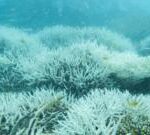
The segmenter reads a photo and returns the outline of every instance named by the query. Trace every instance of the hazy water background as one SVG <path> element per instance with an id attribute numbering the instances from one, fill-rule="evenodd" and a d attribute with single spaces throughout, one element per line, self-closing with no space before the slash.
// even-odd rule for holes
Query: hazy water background
<path id="1" fill-rule="evenodd" d="M 106 135 L 111 134 L 115 135 L 131 134 L 140 135 L 145 134 L 150 135 L 149 125 L 150 125 L 150 36 L 150 0 L 55 0 L 0 0 L 0 104 L 0 135 L 26 135 L 24 134 L 44 135 L 48 134 L 59 135 L 77 134 L 84 135 L 92 135 L 101 134 Z"/>
<path id="2" fill-rule="evenodd" d="M 150 4 L 149 0 L 105 0 L 72 0 L 0 0 L 0 25 L 8 25 L 26 28 L 39 29 L 46 26 L 57 25 L 81 26 L 104 26 L 123 34 L 126 36 L 138 41 L 143 38 L 150 34 L 150 7 L 149 9 Z"/>

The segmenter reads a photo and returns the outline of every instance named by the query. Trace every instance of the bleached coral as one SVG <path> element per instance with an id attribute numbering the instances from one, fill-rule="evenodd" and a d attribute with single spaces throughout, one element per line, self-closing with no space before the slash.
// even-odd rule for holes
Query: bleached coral
<path id="1" fill-rule="evenodd" d="M 5 93 L 0 95 L 0 100 L 1 104 L 0 109 L 0 134 L 6 135 L 10 134 L 11 135 L 30 134 L 35 135 L 37 131 L 37 129 L 41 131 L 43 132 L 41 133 L 52 132 L 53 129 L 54 131 L 54 125 L 58 124 L 57 123 L 57 120 L 62 118 L 62 114 L 64 114 L 69 106 L 70 102 L 65 99 L 67 99 L 66 94 L 62 92 L 56 93 L 51 89 L 52 90 L 47 90 L 41 89 L 43 90 L 38 90 L 33 93 L 35 94 L 25 93 L 16 94 L 12 93 Z"/>
<path id="2" fill-rule="evenodd" d="M 80 88 L 85 89 L 81 93 L 95 87 L 96 88 L 100 88 L 109 86 L 113 87 L 114 85 L 118 87 L 115 82 L 116 81 L 126 83 L 128 79 L 132 84 L 137 85 L 141 81 L 145 82 L 144 78 L 145 79 L 149 78 L 149 61 L 150 57 L 144 57 L 140 56 L 134 52 L 131 41 L 117 34 L 105 29 L 95 28 L 91 27 L 87 28 L 76 28 L 59 26 L 48 28 L 46 28 L 42 31 L 36 34 L 27 33 L 15 28 L 9 28 L 0 26 L 0 44 L 2 57 L 8 59 L 16 68 L 19 74 L 23 74 L 24 78 L 29 86 L 34 87 L 42 87 L 43 85 L 48 86 L 53 84 L 57 87 L 65 88 L 80 91 Z M 59 47 L 56 49 L 49 49 L 47 42 L 53 45 L 59 44 Z M 119 83 L 125 86 L 122 88 L 130 88 L 123 84 Z M 64 47 L 64 44 L 68 44 L 68 47 Z M 60 33 L 62 37 L 58 37 Z M 41 40 L 37 39 L 41 36 Z M 12 37 L 11 35 L 15 35 Z M 15 76 L 12 77 L 16 78 Z"/>
<path id="3" fill-rule="evenodd" d="M 139 92 L 140 89 L 145 89 L 147 91 L 150 78 L 150 57 L 139 56 L 134 50 L 131 41 L 118 34 L 108 31 L 110 30 L 95 28 L 82 28 L 62 27 L 58 26 L 42 30 L 36 34 L 24 32 L 15 28 L 0 27 L 0 84 L 0 90 L 4 92 L 0 96 L 0 100 L 1 104 L 0 109 L 0 134 L 7 135 L 21 135 L 19 134 L 46 135 L 50 134 L 57 135 L 87 135 L 112 134 L 116 135 L 121 134 L 149 134 L 150 116 L 149 95 L 132 95 L 124 89 L 128 88 L 132 93 L 132 90 Z M 71 94 L 74 96 L 72 103 L 69 99 Z M 20 93 L 14 93 L 14 91 L 25 91 Z M 55 89 L 47 89 L 52 86 Z M 116 89 L 113 87 L 119 87 L 120 89 Z M 28 89 L 32 91 L 27 92 Z M 58 47 L 52 47 L 53 45 Z M 10 93 L 5 93 L 7 91 Z"/>
<path id="4" fill-rule="evenodd" d="M 48 56 L 48 50 L 44 45 L 43 46 L 39 40 L 34 38 L 35 37 L 31 34 L 24 32 L 20 29 L 7 27 L 1 26 L 0 29 L 0 44 L 1 62 L 0 67 L 1 77 L 0 81 L 1 83 L 0 90 L 3 91 L 18 91 L 18 89 L 23 90 L 27 89 L 30 84 L 32 75 L 28 76 L 31 72 L 35 74 L 40 70 L 45 63 L 45 61 Z M 25 89 L 22 87 L 26 87 Z"/>
<path id="5" fill-rule="evenodd" d="M 111 79 L 108 77 L 110 73 L 110 70 L 106 66 L 101 63 L 101 61 L 92 51 L 97 49 L 96 46 L 91 47 L 93 46 L 90 44 L 81 44 L 77 45 L 74 45 L 67 48 L 60 48 L 55 51 L 51 51 L 51 57 L 49 57 L 49 63 L 45 66 L 45 70 L 43 73 L 43 77 L 41 78 L 37 78 L 35 83 L 38 83 L 38 79 L 40 83 L 36 85 L 48 85 L 52 84 L 55 88 L 65 88 L 68 93 L 75 94 L 76 96 L 80 96 L 86 94 L 90 89 L 95 88 L 112 87 L 113 83 Z"/>
<path id="6" fill-rule="evenodd" d="M 56 135 L 77 135 L 75 134 L 82 135 L 96 135 L 100 134 L 105 135 L 109 134 L 113 135 L 120 134 L 138 133 L 136 134 L 142 133 L 143 130 L 141 129 L 138 130 L 140 124 L 141 127 L 145 127 L 145 133 L 149 134 L 149 126 L 145 126 L 145 124 L 149 124 L 150 117 L 149 113 L 150 109 L 150 105 L 148 105 L 149 100 L 150 100 L 149 96 L 142 96 L 144 95 L 136 96 L 132 97 L 127 91 L 123 93 L 116 89 L 106 90 L 108 89 L 97 89 L 88 94 L 88 96 L 80 99 L 75 103 L 72 106 L 69 110 L 67 116 L 65 116 L 65 121 L 60 121 L 55 131 Z M 133 103 L 129 103 L 129 100 L 135 100 L 133 99 L 137 99 L 137 104 L 135 105 L 130 105 Z M 140 117 L 145 117 L 145 119 L 141 120 Z M 141 123 L 138 124 L 139 120 L 140 118 Z M 135 125 L 132 125 L 133 120 L 134 122 Z M 126 118 L 129 117 L 129 122 Z M 138 131 L 136 132 L 131 132 L 133 131 Z M 142 124 L 143 121 L 143 126 Z M 128 127 L 127 125 L 128 122 Z"/>
<path id="7" fill-rule="evenodd" d="M 120 35 L 114 32 L 112 32 L 104 28 L 92 27 L 86 27 L 82 28 L 78 27 L 71 27 L 55 26 L 53 27 L 47 27 L 40 31 L 36 34 L 36 37 L 40 39 L 42 42 L 43 43 L 47 45 L 51 48 L 56 48 L 62 46 L 69 46 L 75 43 L 79 43 L 89 41 L 94 42 L 92 41 L 97 42 L 98 45 L 104 44 L 108 49 L 118 51 L 134 51 L 134 47 L 131 41 L 123 36 L 124 35 Z"/>
<path id="8" fill-rule="evenodd" d="M 150 106 L 149 104 L 150 96 L 140 95 L 136 96 L 131 95 L 128 91 L 122 92 L 118 89 L 96 89 L 91 91 L 88 95 L 81 98 L 77 100 L 73 98 L 67 96 L 66 92 L 54 92 L 53 89 L 42 89 L 40 90 L 36 90 L 33 94 L 27 93 L 1 93 L 0 98 L 1 105 L 0 108 L 0 133 L 4 135 L 17 135 L 25 134 L 40 135 L 47 135 L 51 134 L 56 135 L 92 135 L 105 134 L 103 135 L 111 134 L 111 135 L 135 133 L 138 134 L 142 133 L 149 134 L 150 114 Z"/>

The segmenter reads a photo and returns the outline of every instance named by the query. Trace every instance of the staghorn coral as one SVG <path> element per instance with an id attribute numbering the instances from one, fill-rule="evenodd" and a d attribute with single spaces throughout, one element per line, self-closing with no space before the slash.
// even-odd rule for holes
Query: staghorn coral
<path id="1" fill-rule="evenodd" d="M 134 134 L 143 134 L 149 135 L 149 125 L 150 117 L 149 113 L 150 109 L 149 102 L 149 95 L 145 96 L 143 95 L 135 96 L 131 95 L 128 91 L 124 92 L 120 92 L 119 89 L 96 89 L 91 91 L 88 95 L 81 98 L 77 100 L 69 98 L 66 93 L 61 92 L 57 93 L 52 90 L 45 90 L 44 89 L 35 91 L 33 94 L 27 93 L 23 93 L 17 94 L 13 93 L 1 94 L 0 97 L 1 106 L 0 109 L 0 134 L 6 135 L 10 134 L 11 135 L 51 135 L 49 134 L 58 135 L 94 135 L 101 134 L 120 135 L 129 133 Z"/>
<path id="2" fill-rule="evenodd" d="M 3 56 L 3 58 L 1 55 L 0 60 L 0 91 L 3 92 L 13 91 L 16 92 L 14 91 L 28 90 L 29 88 L 28 84 L 28 80 L 25 79 L 22 72 L 21 72 L 17 66 L 17 65 L 7 58 Z"/>
<path id="3" fill-rule="evenodd" d="M 59 43 L 63 45 L 58 48 L 49 50 L 48 45 L 42 44 L 40 43 L 43 42 L 38 39 L 38 34 L 29 34 L 17 29 L 13 28 L 1 27 L 0 32 L 1 44 L 2 55 L 8 59 L 17 66 L 17 70 L 19 74 L 23 74 L 23 81 L 27 83 L 24 85 L 32 88 L 39 87 L 48 87 L 52 85 L 53 87 L 67 89 L 68 93 L 72 93 L 78 95 L 86 94 L 91 89 L 108 87 L 106 88 L 114 87 L 118 87 L 121 89 L 128 89 L 132 91 L 136 90 L 140 92 L 146 93 L 150 87 L 149 84 L 150 77 L 149 74 L 150 70 L 149 69 L 149 57 L 145 57 L 139 56 L 134 52 L 127 52 L 129 50 L 124 48 L 122 52 L 111 49 L 114 45 L 118 43 L 121 48 L 125 47 L 129 48 L 124 44 L 131 44 L 127 42 L 121 42 L 122 44 L 118 42 L 123 39 L 114 34 L 114 39 L 112 33 L 104 29 L 94 33 L 100 33 L 101 37 L 99 42 L 95 41 L 97 37 L 91 37 L 95 40 L 86 41 L 82 41 L 76 42 L 76 38 L 72 41 L 68 41 L 67 40 L 67 44 L 71 42 L 69 47 L 64 47 L 63 42 Z M 67 27 L 52 27 L 51 31 L 55 33 L 59 32 L 59 30 L 67 33 L 72 30 L 78 32 L 75 28 Z M 98 31 L 96 28 L 84 28 L 82 34 L 89 33 L 90 36 L 93 31 Z M 10 35 L 14 33 L 15 37 L 13 39 Z M 64 38 L 71 39 L 64 34 Z M 21 77 L 13 77 L 16 79 Z M 57 39 L 57 34 L 55 35 Z M 4 44 L 4 49 L 2 46 Z M 105 38 L 109 37 L 110 39 Z"/>
<path id="4" fill-rule="evenodd" d="M 149 114 L 150 110 L 149 101 L 149 96 L 143 95 L 134 96 L 127 92 L 119 92 L 127 88 L 131 92 L 135 91 L 141 93 L 144 88 L 147 93 L 150 87 L 148 87 L 150 75 L 150 56 L 145 57 L 140 56 L 133 51 L 126 52 L 130 46 L 130 41 L 124 42 L 122 38 L 106 30 L 101 31 L 101 36 L 97 37 L 97 31 L 93 28 L 78 30 L 67 27 L 63 37 L 58 37 L 54 34 L 56 39 L 46 39 L 45 41 L 37 39 L 40 33 L 34 34 L 25 33 L 20 30 L 8 28 L 4 28 L 0 29 L 0 84 L 0 90 L 4 92 L 0 96 L 0 100 L 1 104 L 0 109 L 0 134 L 5 135 L 43 135 L 51 134 L 56 135 L 92 135 L 107 134 L 111 135 L 130 134 L 149 134 Z M 56 49 L 52 48 L 46 42 L 49 40 L 61 46 Z M 79 37 L 73 31 L 72 35 L 67 34 L 68 29 L 83 32 Z M 74 95 L 73 103 L 69 101 L 70 95 Z M 9 91 L 25 91 L 20 93 L 13 93 Z M 15 36 L 13 39 L 10 35 L 15 32 Z M 121 89 L 109 89 L 109 88 L 119 87 Z M 96 35 L 91 36 L 94 30 Z M 52 86 L 55 89 L 46 89 Z M 33 92 L 24 92 L 27 90 L 31 90 Z M 64 39 L 64 41 L 58 40 L 60 38 Z M 64 93 L 57 92 L 65 90 Z M 129 46 L 122 46 L 129 43 Z M 73 36 L 72 40 L 69 36 Z M 83 40 L 89 39 L 89 41 L 85 41 Z M 57 33 L 54 28 L 54 33 Z M 87 35 L 85 33 L 89 31 Z M 44 87 L 45 89 L 39 89 Z M 105 86 L 107 89 L 103 89 Z"/>
<path id="5" fill-rule="evenodd" d="M 84 45 L 84 44 L 79 46 L 75 45 L 68 48 L 64 48 L 56 50 L 54 54 L 53 51 L 51 56 L 49 59 L 49 63 L 45 66 L 45 70 L 43 73 L 43 77 L 36 79 L 36 81 L 34 85 L 36 85 L 39 87 L 44 86 L 42 85 L 49 86 L 50 84 L 54 87 L 58 89 L 59 88 L 66 89 L 66 93 L 73 94 L 80 97 L 89 92 L 91 88 L 92 89 L 97 88 L 112 87 L 114 83 L 109 77 L 110 71 L 107 66 L 103 65 L 99 59 L 94 54 L 90 49 L 96 50 L 96 46 L 88 45 Z"/>
<path id="6" fill-rule="evenodd" d="M 149 95 L 147 96 L 140 95 L 138 96 L 133 96 L 128 92 L 127 91 L 122 93 L 117 89 L 110 89 L 112 90 L 104 89 L 97 89 L 90 92 L 87 96 L 80 99 L 75 103 L 72 106 L 68 111 L 67 116 L 63 116 L 65 120 L 59 122 L 59 125 L 55 126 L 57 127 L 55 131 L 56 135 L 100 135 L 98 134 L 107 135 L 117 135 L 134 134 L 132 135 L 139 134 L 144 135 L 144 134 L 148 135 L 150 133 L 149 126 L 150 117 L 149 113 L 150 109 L 149 102 Z M 135 99 L 139 103 L 134 104 Z M 129 104 L 129 100 L 134 102 L 130 103 Z"/>
<path id="7" fill-rule="evenodd" d="M 63 118 L 62 115 L 65 115 L 69 105 L 69 101 L 66 100 L 65 93 L 54 93 L 53 89 L 52 91 L 42 89 L 44 90 L 37 91 L 32 95 L 28 94 L 30 93 L 14 94 L 4 95 L 4 94 L 0 96 L 0 100 L 3 101 L 0 110 L 0 134 L 5 135 L 9 135 L 7 134 L 14 135 L 22 135 L 20 134 L 29 135 L 36 135 L 39 129 L 42 133 L 52 133 L 54 129 L 54 125 L 58 125 L 58 119 L 60 120 Z M 10 110 L 9 108 L 10 104 L 12 108 Z"/>
<path id="8" fill-rule="evenodd" d="M 36 37 L 39 39 L 45 44 L 51 48 L 56 48 L 64 46 L 69 46 L 75 43 L 78 44 L 79 44 L 82 42 L 86 42 L 88 41 L 93 42 L 93 41 L 100 45 L 104 44 L 108 49 L 116 51 L 134 51 L 134 47 L 131 41 L 123 36 L 124 35 L 120 35 L 114 32 L 112 32 L 104 28 L 94 27 L 86 27 L 82 28 L 78 27 L 70 27 L 58 26 L 55 26 L 51 27 L 47 27 L 37 33 L 35 36 Z"/>

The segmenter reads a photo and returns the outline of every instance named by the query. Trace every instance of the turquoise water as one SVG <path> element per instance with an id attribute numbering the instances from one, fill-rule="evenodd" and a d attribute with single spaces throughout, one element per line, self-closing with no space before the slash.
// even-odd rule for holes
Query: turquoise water
<path id="1" fill-rule="evenodd" d="M 113 0 L 109 1 L 105 0 L 33 0 L 0 0 L 0 135 L 150 135 L 150 40 L 150 13 L 149 6 L 150 2 L 147 0 L 140 1 L 134 0 Z"/>
<path id="2" fill-rule="evenodd" d="M 132 1 L 126 0 L 112 0 L 107 2 L 106 0 L 83 0 L 82 2 L 79 0 L 74 1 L 68 0 L 50 0 L 52 1 L 46 0 L 22 0 L 18 2 L 18 0 L 0 0 L 0 24 L 5 25 L 9 25 L 19 27 L 32 28 L 37 29 L 42 28 L 46 26 L 57 25 L 82 26 L 104 26 L 114 30 L 123 34 L 136 40 L 143 38 L 149 34 L 149 24 L 150 20 L 149 19 L 150 15 L 149 4 L 150 4 L 148 0 L 141 1 L 133 0 Z"/>

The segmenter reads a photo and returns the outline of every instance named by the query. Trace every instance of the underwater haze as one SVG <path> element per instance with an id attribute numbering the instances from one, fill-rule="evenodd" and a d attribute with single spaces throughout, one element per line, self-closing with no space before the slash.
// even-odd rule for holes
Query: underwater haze
<path id="1" fill-rule="evenodd" d="M 74 0 L 76 1 L 68 0 L 19 0 L 21 1 L 15 0 L 0 0 L 0 24 L 15 26 L 20 27 L 31 28 L 38 29 L 46 26 L 57 25 L 81 26 L 104 26 L 114 30 L 136 40 L 138 40 L 146 36 L 150 33 L 150 29 L 149 25 L 150 19 L 150 11 L 149 7 L 150 3 L 149 0 L 110 0 L 112 1 L 106 0 Z"/>
<path id="2" fill-rule="evenodd" d="M 0 135 L 150 135 L 150 10 L 149 8 L 150 4 L 149 0 L 77 0 L 0 0 Z"/>

